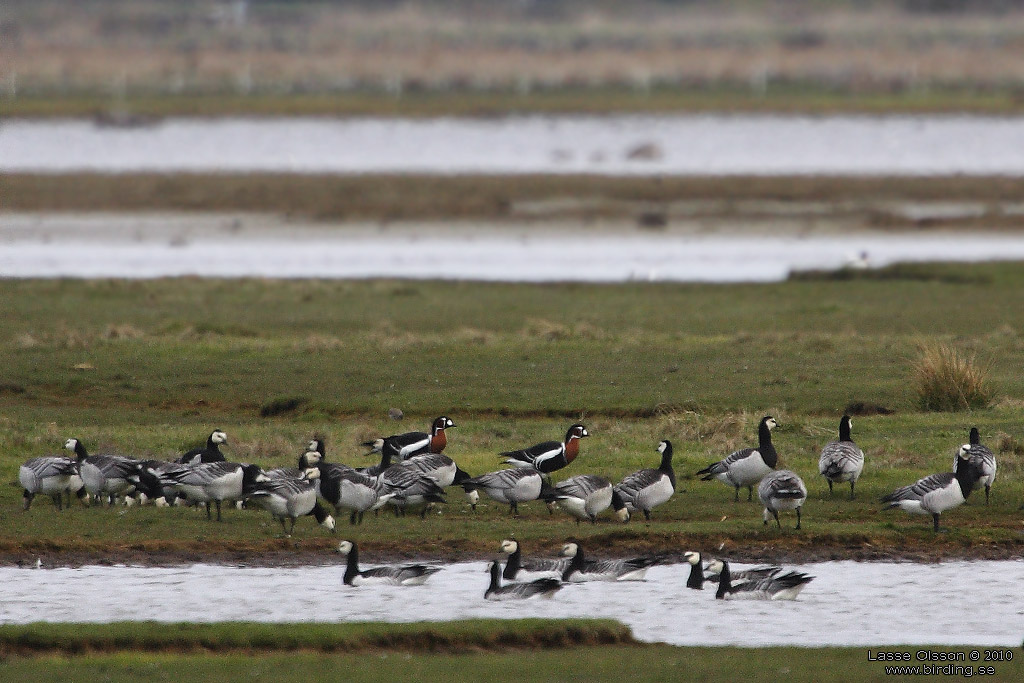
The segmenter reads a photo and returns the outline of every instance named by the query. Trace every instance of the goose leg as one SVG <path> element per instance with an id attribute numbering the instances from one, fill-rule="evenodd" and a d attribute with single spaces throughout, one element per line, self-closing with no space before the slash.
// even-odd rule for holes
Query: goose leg
<path id="1" fill-rule="evenodd" d="M 986 501 L 986 505 L 989 505 L 990 497 L 990 485 L 986 484 L 985 487 Z"/>
<path id="2" fill-rule="evenodd" d="M 752 501 L 752 486 L 748 486 L 748 502 Z"/>
<path id="3" fill-rule="evenodd" d="M 777 523 L 777 528 L 781 530 L 781 524 L 778 512 L 775 510 L 771 510 L 772 514 L 774 517 Z"/>
<path id="4" fill-rule="evenodd" d="M 356 511 L 352 511 L 350 517 L 350 525 L 355 525 L 357 522 L 357 513 Z"/>
<path id="5" fill-rule="evenodd" d="M 855 489 L 855 480 L 851 480 L 850 485 L 850 500 L 854 500 L 855 496 L 854 487 Z"/>
<path id="6" fill-rule="evenodd" d="M 282 533 L 286 536 L 290 535 L 289 534 L 286 528 L 285 518 L 283 517 L 279 517 L 278 520 L 280 521 L 282 528 Z"/>
<path id="7" fill-rule="evenodd" d="M 209 521 L 210 520 L 212 519 L 211 512 L 211 505 L 210 501 L 207 501 L 206 504 L 207 517 Z"/>
<path id="8" fill-rule="evenodd" d="M 740 486 L 736 484 L 735 489 L 735 497 L 734 502 L 738 502 L 739 500 L 739 494 Z"/>
<path id="9" fill-rule="evenodd" d="M 934 531 L 937 533 L 941 531 L 939 524 L 940 520 L 940 513 L 933 513 Z"/>
<path id="10" fill-rule="evenodd" d="M 23 493 L 23 510 L 26 511 L 29 509 L 32 500 L 34 496 L 26 489 Z"/>
<path id="11" fill-rule="evenodd" d="M 796 510 L 798 520 L 797 523 L 796 528 L 797 530 L 801 529 L 801 507 L 797 507 Z"/>
<path id="12" fill-rule="evenodd" d="M 518 511 L 517 502 L 511 502 L 510 505 L 510 512 L 512 516 L 518 516 Z"/>
<path id="13" fill-rule="evenodd" d="M 221 514 L 221 502 L 219 499 L 214 502 L 216 502 L 217 516 L 217 520 L 218 522 L 222 521 Z"/>
<path id="14" fill-rule="evenodd" d="M 646 510 L 643 510 L 645 517 L 645 521 L 650 521 L 651 518 L 649 510 L 645 509 Z"/>
<path id="15" fill-rule="evenodd" d="M 833 483 L 831 479 L 827 479 L 829 490 L 830 496 L 833 492 Z"/>

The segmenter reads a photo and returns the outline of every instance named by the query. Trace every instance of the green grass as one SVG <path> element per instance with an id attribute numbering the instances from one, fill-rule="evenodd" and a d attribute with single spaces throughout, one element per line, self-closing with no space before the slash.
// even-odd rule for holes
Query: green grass
<path id="1" fill-rule="evenodd" d="M 1017 264 L 913 267 L 892 270 L 886 279 L 807 280 L 765 285 L 510 285 L 467 283 L 216 280 L 0 282 L 0 339 L 6 363 L 0 389 L 0 481 L 16 481 L 18 465 L 29 457 L 59 450 L 66 437 L 77 436 L 92 450 L 168 458 L 201 441 L 215 427 L 230 433 L 229 458 L 269 465 L 290 464 L 313 433 L 326 434 L 332 460 L 361 463 L 359 442 L 384 433 L 424 428 L 434 416 L 447 412 L 456 422 L 447 452 L 472 474 L 498 468 L 498 451 L 562 436 L 569 421 L 582 416 L 591 432 L 579 461 L 555 478 L 589 471 L 614 478 L 657 461 L 655 446 L 662 437 L 674 440 L 681 492 L 649 523 L 577 525 L 532 503 L 517 521 L 492 502 L 471 513 L 459 493 L 428 519 L 382 517 L 340 532 L 364 543 L 367 560 L 387 554 L 436 557 L 488 556 L 502 537 L 514 533 L 536 552 L 553 552 L 566 537 L 575 534 L 616 552 L 718 547 L 752 555 L 829 556 L 1008 556 L 1021 551 L 1023 393 L 1024 268 Z M 173 561 L 213 557 L 230 560 L 331 561 L 334 541 L 303 519 L 294 538 L 283 540 L 265 512 L 227 510 L 220 525 L 189 509 L 79 509 L 54 517 L 43 499 L 22 515 L 18 487 L 2 486 L 0 508 L 11 511 L 0 531 L 0 552 L 11 558 L 53 561 L 160 558 Z M 803 533 L 762 527 L 757 504 L 734 503 L 726 486 L 692 479 L 693 471 L 756 439 L 756 421 L 767 412 L 780 419 L 775 438 L 783 466 L 800 472 L 810 487 Z M 990 508 L 978 498 L 945 516 L 952 532 L 935 539 L 925 519 L 878 510 L 877 497 L 928 473 L 947 470 L 973 424 L 998 454 L 1000 468 Z M 914 351 L 922 340 L 943 340 L 989 361 L 998 399 L 992 409 L 958 414 L 919 412 L 911 383 Z M 816 468 L 820 447 L 834 436 L 840 414 L 854 400 L 889 408 L 894 414 L 855 418 L 854 435 L 869 459 L 856 502 L 841 488 L 830 498 Z M 392 405 L 407 411 L 402 424 L 385 419 Z"/>

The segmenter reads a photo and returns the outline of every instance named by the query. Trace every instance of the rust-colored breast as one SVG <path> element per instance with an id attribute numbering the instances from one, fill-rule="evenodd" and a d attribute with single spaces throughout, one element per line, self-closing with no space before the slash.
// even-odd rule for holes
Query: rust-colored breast
<path id="1" fill-rule="evenodd" d="M 441 453 L 447 444 L 447 440 L 444 429 L 440 429 L 431 437 L 430 446 L 430 452 L 435 453 Z"/>
<path id="2" fill-rule="evenodd" d="M 572 462 L 577 456 L 579 452 L 579 438 L 573 437 L 565 445 L 565 457 L 567 462 Z"/>

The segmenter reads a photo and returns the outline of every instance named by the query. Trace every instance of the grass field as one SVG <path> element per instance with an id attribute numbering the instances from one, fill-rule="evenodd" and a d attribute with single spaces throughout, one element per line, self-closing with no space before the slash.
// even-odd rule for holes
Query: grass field
<path id="1" fill-rule="evenodd" d="M 766 285 L 508 285 L 480 283 L 166 280 L 156 281 L 0 281 L 0 336 L 6 364 L 0 391 L 0 481 L 15 481 L 20 461 L 58 449 L 66 438 L 77 435 L 94 452 L 111 451 L 168 458 L 201 441 L 216 426 L 229 432 L 230 458 L 270 465 L 291 463 L 313 433 L 326 434 L 332 460 L 361 463 L 359 442 L 382 433 L 424 428 L 435 415 L 448 413 L 456 422 L 447 452 L 472 474 L 498 468 L 497 451 L 561 437 L 570 421 L 583 418 L 591 432 L 579 460 L 555 478 L 590 471 L 614 478 L 657 461 L 656 444 L 662 437 L 674 441 L 681 492 L 648 523 L 577 525 L 533 503 L 517 521 L 496 503 L 471 513 L 459 494 L 424 521 L 387 515 L 339 531 L 360 541 L 368 556 L 486 557 L 511 532 L 540 552 L 553 552 L 567 536 L 578 535 L 616 555 L 640 549 L 675 552 L 724 544 L 724 552 L 747 558 L 1018 556 L 1022 547 L 1022 454 L 1024 330 L 1024 270 L 1017 264 L 900 267 L 858 279 L 817 278 Z M 267 514 L 229 510 L 220 525 L 188 509 L 72 510 L 56 518 L 42 499 L 21 515 L 19 489 L 0 487 L 0 507 L 10 511 L 0 532 L 0 549 L 8 558 L 60 562 L 108 560 L 179 561 L 207 556 L 259 562 L 332 561 L 333 541 L 311 524 L 301 524 L 295 538 L 282 540 Z M 774 435 L 783 465 L 803 475 L 810 489 L 804 531 L 764 529 L 756 503 L 734 503 L 726 486 L 693 480 L 695 470 L 756 439 L 756 421 L 767 412 L 781 421 Z M 879 510 L 876 497 L 928 473 L 947 470 L 970 425 L 977 425 L 999 456 L 999 475 L 989 508 L 979 498 L 947 515 L 952 531 L 935 539 L 926 520 Z M 927 413 L 917 408 L 910 369 L 920 343 L 937 340 L 978 355 L 997 393 L 993 407 L 971 413 Z M 835 433 L 838 417 L 854 401 L 893 413 L 855 418 L 854 437 L 866 450 L 868 466 L 851 503 L 843 490 L 830 497 L 816 470 L 818 451 Z M 404 423 L 386 420 L 390 406 L 407 411 Z"/>
<path id="2" fill-rule="evenodd" d="M 82 678 L 115 681 L 193 677 L 221 680 L 248 680 L 270 675 L 280 681 L 302 681 L 319 678 L 365 681 L 406 679 L 414 675 L 417 680 L 501 679 L 514 670 L 516 679 L 529 681 L 646 680 L 731 680 L 782 677 L 794 681 L 886 680 L 885 662 L 869 660 L 869 652 L 882 648 L 719 648 L 636 644 L 622 626 L 608 622 L 475 621 L 470 623 L 385 625 L 375 624 L 302 625 L 216 624 L 205 626 L 173 624 L 39 625 L 0 628 L 0 674 L 10 680 L 59 681 Z M 985 680 L 1016 681 L 1024 670 L 1019 650 L 1012 650 L 1010 661 L 955 663 L 962 667 L 992 666 Z M 968 647 L 884 647 L 913 656 L 919 651 L 969 653 Z M 534 647 L 526 657 L 520 649 L 533 640 Z"/>

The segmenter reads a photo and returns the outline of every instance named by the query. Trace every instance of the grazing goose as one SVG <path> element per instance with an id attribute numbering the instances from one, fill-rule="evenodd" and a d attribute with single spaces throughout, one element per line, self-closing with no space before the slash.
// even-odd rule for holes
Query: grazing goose
<path id="1" fill-rule="evenodd" d="M 955 472 L 933 474 L 919 480 L 914 484 L 902 487 L 883 497 L 880 501 L 887 504 L 885 509 L 899 508 L 911 513 L 932 515 L 935 532 L 940 532 L 940 516 L 943 511 L 959 506 L 966 500 L 980 477 L 980 472 L 974 467 L 970 466 L 970 460 L 974 446 L 965 443 L 960 449 L 955 465 Z"/>
<path id="2" fill-rule="evenodd" d="M 62 456 L 44 456 L 30 459 L 19 467 L 19 481 L 23 489 L 23 510 L 28 510 L 34 497 L 39 494 L 50 496 L 58 510 L 63 510 L 65 491 L 69 496 L 72 489 L 81 497 L 86 494 L 79 474 L 78 465 L 75 459 Z"/>
<path id="3" fill-rule="evenodd" d="M 650 520 L 650 513 L 652 509 L 668 501 L 675 491 L 676 479 L 671 463 L 673 452 L 672 444 L 667 440 L 662 440 L 656 449 L 663 455 L 659 469 L 643 469 L 626 476 L 614 489 L 620 495 L 629 514 L 639 510 L 643 512 L 646 520 Z M 628 516 L 622 521 L 628 521 Z"/>
<path id="4" fill-rule="evenodd" d="M 827 479 L 830 495 L 833 491 L 833 483 L 850 482 L 850 499 L 853 500 L 855 496 L 854 492 L 855 484 L 863 469 L 865 460 L 863 451 L 851 439 L 852 420 L 848 415 L 844 415 L 841 419 L 839 426 L 839 439 L 825 445 L 819 459 L 819 473 Z"/>
<path id="5" fill-rule="evenodd" d="M 366 475 L 377 478 L 396 493 L 387 503 L 395 508 L 396 514 L 403 515 L 410 508 L 422 506 L 420 517 L 424 519 L 431 503 L 446 503 L 443 488 L 436 483 L 433 478 L 423 473 L 417 465 L 409 467 L 402 464 L 391 465 L 393 454 L 391 449 L 385 448 L 381 453 L 381 460 L 378 465 L 357 470 Z"/>
<path id="6" fill-rule="evenodd" d="M 518 504 L 539 499 L 544 487 L 543 479 L 540 472 L 531 468 L 518 467 L 510 469 L 496 471 L 466 480 L 461 484 L 467 492 L 481 490 L 491 498 L 502 503 L 509 503 L 511 515 L 518 515 Z"/>
<path id="7" fill-rule="evenodd" d="M 548 441 L 524 449 L 504 452 L 498 456 L 506 458 L 504 462 L 515 467 L 529 467 L 545 474 L 549 474 L 566 466 L 574 460 L 579 454 L 579 440 L 590 435 L 582 424 L 574 424 L 568 429 L 564 442 Z"/>
<path id="8" fill-rule="evenodd" d="M 227 443 L 227 436 L 222 430 L 216 429 L 209 436 L 205 446 L 192 449 L 187 452 L 178 458 L 177 462 L 184 464 L 189 464 L 194 465 L 203 463 L 222 462 L 227 460 L 219 449 L 219 445 Z"/>
<path id="9" fill-rule="evenodd" d="M 592 524 L 596 523 L 596 516 L 612 505 L 621 521 L 628 521 L 629 515 L 625 501 L 619 493 L 615 491 L 610 481 L 603 477 L 584 473 L 565 480 L 546 490 L 543 497 L 550 502 L 555 501 L 572 516 L 576 518 L 577 526 L 583 520 L 589 520 Z"/>
<path id="10" fill-rule="evenodd" d="M 801 572 L 792 571 L 775 573 L 760 579 L 753 579 L 741 582 L 733 582 L 728 561 L 714 560 L 709 565 L 709 571 L 719 575 L 719 584 L 716 593 L 716 599 L 794 600 L 803 589 L 814 577 Z"/>
<path id="11" fill-rule="evenodd" d="M 221 521 L 221 504 L 223 500 L 238 501 L 243 499 L 245 491 L 255 482 L 261 471 L 257 465 L 223 462 L 210 462 L 164 473 L 160 476 L 164 483 L 172 483 L 178 491 L 186 500 L 196 503 L 205 503 L 208 519 L 211 519 L 211 502 L 216 503 L 217 521 Z"/>
<path id="12" fill-rule="evenodd" d="M 95 499 L 106 498 L 109 505 L 113 505 L 116 497 L 130 493 L 135 487 L 128 477 L 135 472 L 138 461 L 120 456 L 106 455 L 90 455 L 78 438 L 70 438 L 65 443 L 65 448 L 76 453 L 80 477 L 87 492 Z"/>
<path id="13" fill-rule="evenodd" d="M 455 484 L 460 484 L 464 481 L 471 478 L 469 474 L 464 471 L 449 457 L 442 454 L 426 453 L 413 456 L 401 462 L 401 466 L 413 469 L 430 478 L 439 486 L 443 488 Z"/>
<path id="14" fill-rule="evenodd" d="M 521 547 L 518 541 L 506 539 L 501 542 L 500 551 L 508 556 L 502 575 L 505 580 L 512 581 L 530 581 L 542 578 L 551 578 L 560 579 L 563 573 L 570 563 L 568 558 L 549 559 L 545 558 L 534 558 L 524 561 L 522 557 Z"/>
<path id="15" fill-rule="evenodd" d="M 607 581 L 626 581 L 643 580 L 647 570 L 651 567 L 662 562 L 662 558 L 650 556 L 625 559 L 597 560 L 589 560 L 584 557 L 583 550 L 577 542 L 571 542 L 562 547 L 561 556 L 571 559 L 569 565 L 562 573 L 562 582 Z"/>
<path id="16" fill-rule="evenodd" d="M 251 500 L 267 511 L 281 523 L 283 533 L 288 537 L 292 534 L 297 518 L 311 514 L 320 525 L 332 532 L 335 532 L 335 520 L 317 500 L 317 486 L 314 478 L 267 478 L 257 477 L 256 481 L 249 485 L 245 494 L 246 500 Z M 286 530 L 285 519 L 291 520 L 291 526 Z M 319 470 L 312 470 L 319 475 Z"/>
<path id="17" fill-rule="evenodd" d="M 387 503 L 396 495 L 395 491 L 378 477 L 370 476 L 340 464 L 320 462 L 318 466 L 320 472 L 319 481 L 320 495 L 331 504 L 339 514 L 343 508 L 350 511 L 350 524 L 361 523 L 365 511 L 378 509 Z"/>
<path id="18" fill-rule="evenodd" d="M 763 514 L 764 525 L 768 526 L 769 512 L 775 519 L 780 530 L 781 524 L 778 514 L 780 510 L 795 510 L 797 515 L 796 529 L 801 529 L 801 510 L 807 496 L 807 490 L 801 478 L 795 473 L 789 470 L 777 470 L 769 473 L 761 481 L 758 487 L 759 497 L 765 508 Z"/>
<path id="19" fill-rule="evenodd" d="M 455 423 L 449 418 L 445 416 L 440 416 L 433 421 L 430 433 L 418 432 L 411 432 L 390 436 L 372 441 L 364 442 L 363 445 L 371 449 L 370 453 L 388 451 L 397 461 L 402 461 L 414 456 L 429 453 L 440 454 L 447 445 L 446 429 L 456 427 Z"/>
<path id="20" fill-rule="evenodd" d="M 344 583 L 351 586 L 374 585 L 396 585 L 403 586 L 422 585 L 428 578 L 443 568 L 421 564 L 415 564 L 395 566 L 383 566 L 360 571 L 358 564 L 358 549 L 355 542 L 344 540 L 339 543 L 338 552 L 347 557 L 346 570 L 344 576 Z"/>
<path id="21" fill-rule="evenodd" d="M 748 501 L 752 500 L 752 487 L 777 466 L 777 454 L 771 439 L 771 430 L 778 425 L 773 416 L 765 416 L 759 423 L 759 446 L 735 451 L 724 459 L 712 464 L 696 473 L 705 481 L 716 479 L 734 487 L 736 493 L 735 500 L 739 501 L 739 489 L 745 485 L 748 489 Z"/>
<path id="22" fill-rule="evenodd" d="M 530 582 L 501 585 L 501 570 L 498 562 L 493 561 L 487 566 L 490 573 L 490 583 L 484 595 L 485 599 L 499 601 L 530 598 L 535 596 L 550 597 L 561 588 L 561 582 L 556 578 L 540 578 Z"/>
<path id="23" fill-rule="evenodd" d="M 973 427 L 970 431 L 969 442 L 971 449 L 969 464 L 979 472 L 979 480 L 974 484 L 974 489 L 984 485 L 987 506 L 989 504 L 991 486 L 995 479 L 997 467 L 994 453 L 988 448 L 980 443 L 980 436 L 977 428 Z M 954 460 L 954 471 L 956 466 Z"/>

